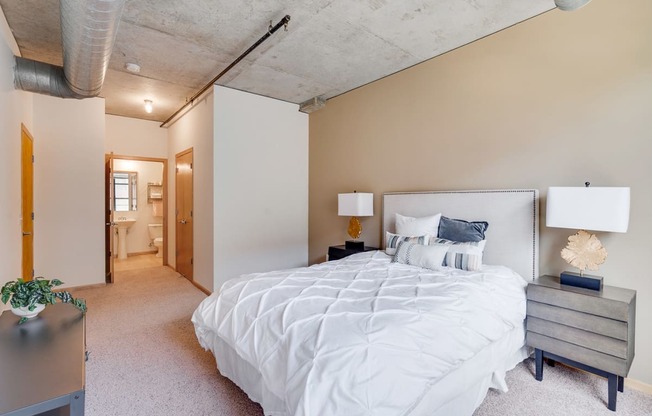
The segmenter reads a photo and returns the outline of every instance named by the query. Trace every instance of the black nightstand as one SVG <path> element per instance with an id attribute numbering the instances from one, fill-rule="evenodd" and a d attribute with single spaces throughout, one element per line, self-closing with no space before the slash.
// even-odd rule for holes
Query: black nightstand
<path id="1" fill-rule="evenodd" d="M 337 246 L 330 246 L 328 252 L 328 258 L 327 256 L 328 261 L 334 260 L 338 260 L 357 253 L 378 250 L 378 248 L 365 246 L 364 250 L 346 249 L 344 245 L 339 245 Z"/>

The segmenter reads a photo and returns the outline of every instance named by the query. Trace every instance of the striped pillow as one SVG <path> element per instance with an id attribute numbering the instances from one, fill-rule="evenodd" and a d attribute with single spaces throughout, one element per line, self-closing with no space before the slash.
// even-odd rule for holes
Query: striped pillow
<path id="1" fill-rule="evenodd" d="M 395 255 L 392 262 L 403 264 L 416 266 L 428 269 L 437 270 L 443 266 L 443 261 L 447 252 L 447 247 L 444 245 L 424 245 L 412 242 L 402 241 L 398 245 Z"/>
<path id="2" fill-rule="evenodd" d="M 398 246 L 399 242 L 407 241 L 416 243 L 424 245 L 428 244 L 430 237 L 431 236 L 425 235 L 415 237 L 405 236 L 386 232 L 386 239 L 385 250 L 386 254 L 390 255 L 394 255 Z"/>
<path id="3" fill-rule="evenodd" d="M 429 243 L 430 245 L 445 246 L 447 247 L 447 252 L 444 261 L 444 266 L 452 267 L 463 270 L 470 271 L 476 271 L 481 269 L 483 252 L 487 240 L 483 240 L 478 242 L 456 242 L 444 239 L 436 238 L 432 238 Z"/>

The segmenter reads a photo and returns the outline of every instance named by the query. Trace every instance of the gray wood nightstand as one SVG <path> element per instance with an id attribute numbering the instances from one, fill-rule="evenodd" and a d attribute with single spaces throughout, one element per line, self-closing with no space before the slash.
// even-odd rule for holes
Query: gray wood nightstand
<path id="1" fill-rule="evenodd" d="M 624 379 L 627 375 L 634 357 L 636 298 L 636 291 L 605 285 L 601 291 L 566 286 L 559 283 L 559 277 L 551 276 L 541 276 L 529 284 L 527 290 L 527 328 L 526 341 L 527 345 L 535 348 L 536 368 L 536 379 L 541 381 L 543 377 L 543 358 L 556 361 L 608 378 L 608 409 L 615 411 L 617 390 L 622 392 L 624 387 Z"/>

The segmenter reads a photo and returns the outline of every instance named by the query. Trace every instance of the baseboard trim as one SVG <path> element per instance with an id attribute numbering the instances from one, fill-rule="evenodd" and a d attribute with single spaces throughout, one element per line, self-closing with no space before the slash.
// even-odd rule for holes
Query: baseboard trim
<path id="1" fill-rule="evenodd" d="M 153 250 L 148 251 L 145 251 L 128 253 L 127 256 L 130 257 L 144 255 L 152 254 L 156 254 L 157 252 L 157 250 Z"/>
<path id="2" fill-rule="evenodd" d="M 633 379 L 627 378 L 625 380 L 625 386 L 634 390 L 649 394 L 652 394 L 652 385 Z"/>
<path id="3" fill-rule="evenodd" d="M 80 290 L 92 289 L 94 288 L 103 287 L 107 285 L 104 281 L 103 283 L 90 284 L 86 285 L 75 286 L 67 287 L 62 288 L 61 290 L 75 290 L 73 291 Z"/>
<path id="4" fill-rule="evenodd" d="M 625 378 L 624 381 L 626 387 L 638 391 L 648 394 L 652 394 L 652 385 L 645 383 L 641 381 L 629 378 Z M 584 370 L 573 367 L 556 361 L 555 365 L 563 365 L 572 369 L 590 374 L 592 374 Z"/>
<path id="5" fill-rule="evenodd" d="M 207 295 L 209 296 L 213 293 L 198 283 L 193 280 L 189 280 L 191 283 L 201 291 Z"/>

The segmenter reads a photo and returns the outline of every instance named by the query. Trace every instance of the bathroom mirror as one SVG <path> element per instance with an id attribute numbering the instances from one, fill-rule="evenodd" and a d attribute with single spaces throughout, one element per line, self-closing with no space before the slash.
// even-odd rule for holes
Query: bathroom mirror
<path id="1" fill-rule="evenodd" d="M 113 173 L 113 181 L 114 211 L 120 212 L 131 211 L 137 211 L 137 172 L 117 171 Z"/>

